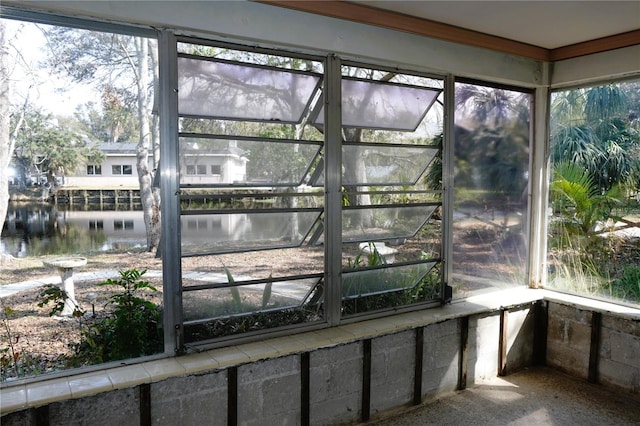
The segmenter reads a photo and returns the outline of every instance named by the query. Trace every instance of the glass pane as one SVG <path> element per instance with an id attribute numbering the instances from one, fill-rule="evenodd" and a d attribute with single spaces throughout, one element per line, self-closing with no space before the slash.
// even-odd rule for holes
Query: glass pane
<path id="1" fill-rule="evenodd" d="M 269 283 L 241 285 L 231 288 L 222 288 L 183 292 L 185 342 L 189 343 L 249 332 L 322 320 L 322 292 L 321 278 L 303 279 Z"/>
<path id="2" fill-rule="evenodd" d="M 366 295 L 376 294 L 401 290 L 415 287 L 425 276 L 437 262 L 429 262 L 419 264 L 398 266 L 365 270 L 361 270 L 353 272 L 343 272 L 342 289 L 342 297 L 347 298 L 358 297 Z"/>
<path id="3" fill-rule="evenodd" d="M 180 115 L 246 120 L 274 121 L 299 124 L 320 83 L 320 76 L 233 63 L 179 57 L 178 62 L 178 107 Z"/>
<path id="4" fill-rule="evenodd" d="M 320 282 L 320 277 L 293 280 L 286 280 L 268 283 L 240 285 L 233 287 L 213 288 L 201 290 L 183 292 L 183 309 L 185 321 L 189 321 L 218 318 L 276 309 L 285 309 L 299 306 L 309 299 L 312 289 Z M 209 275 L 208 283 L 217 282 L 225 285 L 228 281 L 224 273 Z M 196 277 L 198 282 L 202 281 L 205 276 L 201 274 Z M 188 285 L 189 278 L 188 274 L 182 278 Z M 233 279 L 240 280 L 247 277 L 238 276 Z"/>
<path id="5" fill-rule="evenodd" d="M 344 143 L 342 149 L 344 161 L 348 164 L 348 158 L 353 157 L 359 158 L 364 164 L 364 172 L 360 177 L 353 173 L 343 174 L 343 185 L 412 185 L 416 183 L 438 152 L 438 148 L 422 146 L 361 144 L 348 144 Z"/>
<path id="6" fill-rule="evenodd" d="M 207 214 L 183 215 L 181 219 L 182 254 L 189 255 L 216 253 L 283 247 L 295 247 L 301 245 L 307 235 L 320 216 L 321 212 L 317 210 L 307 210 L 305 211 L 287 211 Z"/>
<path id="7" fill-rule="evenodd" d="M 342 79 L 342 127 L 352 127 L 396 130 L 415 131 L 440 92 L 434 89 L 370 81 Z M 319 124 L 324 124 L 324 113 L 322 108 L 315 121 Z"/>
<path id="8" fill-rule="evenodd" d="M 526 231 L 528 206 L 527 195 L 528 181 L 531 96 L 525 93 L 474 85 L 456 84 L 456 126 L 453 229 L 453 284 L 455 297 L 464 297 L 476 292 L 526 284 L 527 254 Z"/>
<path id="9" fill-rule="evenodd" d="M 551 98 L 549 212 L 547 259 L 547 287 L 587 296 L 611 299 L 630 304 L 640 305 L 640 176 L 640 134 L 638 130 L 640 111 L 640 80 L 635 80 L 567 90 L 554 93 Z"/>
<path id="10" fill-rule="evenodd" d="M 180 138 L 180 166 L 181 170 L 180 185 L 230 186 L 235 185 L 268 186 L 296 186 L 301 183 L 321 148 L 321 143 L 297 143 L 293 141 L 230 140 L 226 139 L 191 138 Z M 197 176 L 189 172 L 193 166 L 200 167 Z"/>
<path id="11" fill-rule="evenodd" d="M 372 206 L 368 208 L 343 208 L 343 242 L 360 242 L 389 239 L 408 238 L 416 234 L 421 227 L 427 222 L 437 207 L 436 205 L 422 205 L 388 206 Z"/>

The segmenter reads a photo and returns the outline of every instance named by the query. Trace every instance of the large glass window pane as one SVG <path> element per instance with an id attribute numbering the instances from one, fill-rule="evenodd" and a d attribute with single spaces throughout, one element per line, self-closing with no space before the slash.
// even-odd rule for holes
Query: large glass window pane
<path id="1" fill-rule="evenodd" d="M 636 80 L 554 92 L 551 100 L 550 150 L 551 156 L 549 214 L 547 258 L 548 266 L 547 287 L 587 296 L 600 297 L 640 305 L 640 268 L 637 263 L 640 250 L 640 206 L 639 202 L 640 174 L 640 82 Z"/>
<path id="2" fill-rule="evenodd" d="M 526 284 L 527 255 L 527 236 L 529 144 L 531 96 L 521 92 L 477 85 L 456 83 L 456 100 L 454 164 L 453 259 L 453 284 L 455 297 L 464 297 L 476 292 Z"/>
<path id="3" fill-rule="evenodd" d="M 293 326 L 322 320 L 324 249 L 318 243 L 323 237 L 322 217 L 324 201 L 323 182 L 312 188 L 306 184 L 322 165 L 323 134 L 306 120 L 318 101 L 322 79 L 322 63 L 279 55 L 272 52 L 250 52 L 194 43 L 187 40 L 180 43 L 179 78 L 180 82 L 179 119 L 180 220 L 182 265 L 183 311 L 185 322 L 185 343 L 193 344 L 232 335 Z M 201 168 L 212 173 L 191 175 L 188 170 Z"/>
<path id="4" fill-rule="evenodd" d="M 342 210 L 342 316 L 347 316 L 370 313 L 414 304 L 439 301 L 442 294 L 442 230 L 439 212 L 441 205 L 441 156 L 443 128 L 442 89 L 443 81 L 395 71 L 379 70 L 349 64 L 343 65 L 342 122 L 343 127 L 342 162 L 343 205 Z"/>
<path id="5" fill-rule="evenodd" d="M 2 77 L 10 86 L 11 96 L 1 100 L 11 116 L 8 128 L 1 129 L 15 141 L 15 150 L 9 154 L 11 177 L 9 190 L 12 199 L 9 203 L 0 241 L 0 258 L 15 257 L 16 261 L 4 262 L 0 268 L 0 282 L 4 291 L 2 302 L 3 328 L 0 340 L 0 381 L 53 373 L 74 367 L 118 361 L 163 352 L 161 311 L 163 295 L 162 263 L 155 256 L 154 241 L 143 217 L 138 170 L 148 171 L 150 191 L 160 153 L 156 130 L 153 111 L 156 40 L 146 37 L 126 35 L 126 28 L 115 28 L 113 33 L 3 19 L 5 65 Z M 115 299 L 124 292 L 126 282 L 133 295 L 150 302 L 144 306 L 134 301 L 138 315 L 129 317 L 130 309 L 124 308 Z M 56 265 L 73 265 L 73 286 L 63 286 L 60 272 Z M 65 296 L 71 309 L 62 311 L 56 308 Z M 159 205 L 144 199 L 145 206 L 159 212 Z M 100 285 L 108 279 L 116 280 L 116 284 Z M 144 273 L 118 274 L 135 269 Z M 47 295 L 57 299 L 44 304 Z M 64 25 L 65 19 L 57 17 L 56 22 Z"/>

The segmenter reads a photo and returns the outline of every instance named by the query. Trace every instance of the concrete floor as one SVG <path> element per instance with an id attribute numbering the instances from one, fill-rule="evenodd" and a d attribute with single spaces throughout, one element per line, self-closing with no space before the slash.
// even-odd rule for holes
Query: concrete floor
<path id="1" fill-rule="evenodd" d="M 600 385 L 595 385 L 547 368 L 532 368 L 504 377 L 499 377 L 465 390 L 394 415 L 388 418 L 367 423 L 378 426 L 455 425 L 564 425 L 640 425 L 640 396 L 636 394 L 617 392 Z"/>

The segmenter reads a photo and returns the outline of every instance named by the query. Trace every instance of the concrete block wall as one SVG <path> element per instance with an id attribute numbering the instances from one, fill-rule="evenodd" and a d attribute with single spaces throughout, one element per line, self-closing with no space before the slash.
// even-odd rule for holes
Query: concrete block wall
<path id="1" fill-rule="evenodd" d="M 575 376 L 637 394 L 640 394 L 640 317 L 637 313 L 627 317 L 603 310 L 563 303 L 548 302 L 548 330 L 546 359 L 547 365 L 557 368 Z"/>
<path id="2" fill-rule="evenodd" d="M 319 425 L 352 421 L 361 417 L 361 409 L 363 374 L 363 345 L 361 341 L 330 348 L 326 348 L 311 352 L 309 372 L 310 380 L 310 394 L 309 398 L 310 410 L 310 423 Z"/>
<path id="3" fill-rule="evenodd" d="M 474 381 L 496 374 L 501 350 L 499 344 L 501 339 L 511 342 L 505 361 L 515 369 L 523 367 L 533 356 L 521 353 L 532 350 L 532 335 L 518 328 L 518 324 L 526 324 L 533 312 L 529 304 L 510 309 L 511 327 L 503 327 L 504 310 L 455 316 L 435 322 L 416 324 L 414 318 L 425 318 L 421 312 L 374 320 L 366 325 L 350 324 L 327 334 L 351 337 L 319 347 L 308 346 L 322 333 L 316 332 L 292 337 L 287 342 L 304 341 L 307 349 L 275 354 L 224 366 L 211 364 L 190 373 L 170 373 L 165 370 L 157 380 L 124 389 L 107 391 L 80 398 L 64 400 L 3 415 L 1 422 L 3 426 L 20 425 L 166 425 L 268 425 L 330 425 L 363 421 L 381 416 L 384 412 L 438 397 L 466 386 L 466 373 Z M 148 361 L 160 365 L 188 365 L 206 360 L 210 354 L 201 353 L 180 357 L 173 361 Z M 353 338 L 356 328 L 365 334 L 359 338 Z M 258 350 L 261 343 L 251 343 L 251 350 Z M 503 331 L 517 336 L 499 336 Z M 376 331 L 372 332 L 371 324 L 378 324 Z M 222 351 L 227 354 L 235 348 L 227 348 Z M 241 352 L 242 345 L 235 347 Z"/>
<path id="4" fill-rule="evenodd" d="M 550 303 L 548 307 L 547 352 L 546 357 L 547 365 L 562 370 L 569 374 L 586 379 L 588 378 L 592 312 L 582 309 L 556 303 Z"/>
<path id="5" fill-rule="evenodd" d="M 434 324 L 424 328 L 422 383 L 422 398 L 426 400 L 433 399 L 444 394 L 450 393 L 458 389 L 460 372 L 461 328 L 461 319 L 456 319 Z"/>

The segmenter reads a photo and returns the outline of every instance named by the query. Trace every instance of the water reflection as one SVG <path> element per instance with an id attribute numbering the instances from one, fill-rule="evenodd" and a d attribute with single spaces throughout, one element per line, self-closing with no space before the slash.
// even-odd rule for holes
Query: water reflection
<path id="1" fill-rule="evenodd" d="M 96 252 L 143 246 L 146 242 L 145 227 L 141 211 L 124 210 L 98 211 L 77 211 L 60 209 L 53 205 L 43 204 L 14 205 L 10 203 L 0 241 L 0 252 L 19 257 Z"/>

